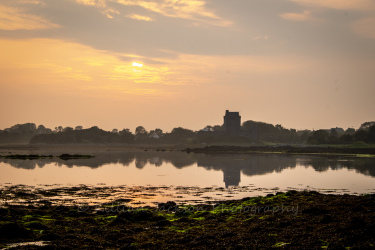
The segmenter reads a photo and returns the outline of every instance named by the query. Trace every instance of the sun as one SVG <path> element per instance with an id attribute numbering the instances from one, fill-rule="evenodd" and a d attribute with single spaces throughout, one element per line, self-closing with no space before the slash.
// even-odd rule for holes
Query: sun
<path id="1" fill-rule="evenodd" d="M 142 67 L 143 65 L 143 64 L 135 62 L 134 63 L 133 61 L 132 66 L 137 67 Z"/>

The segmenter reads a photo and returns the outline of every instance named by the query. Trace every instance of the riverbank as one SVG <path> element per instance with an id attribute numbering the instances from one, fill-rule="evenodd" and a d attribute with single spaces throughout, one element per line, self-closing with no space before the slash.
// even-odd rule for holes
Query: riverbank
<path id="1" fill-rule="evenodd" d="M 124 203 L 110 203 L 92 206 L 79 205 L 75 206 L 53 205 L 47 201 L 38 205 L 9 205 L 0 207 L 0 247 L 5 247 L 12 243 L 29 242 L 37 242 L 50 248 L 131 248 L 135 249 L 186 248 L 216 248 L 220 249 L 237 248 L 280 248 L 295 249 L 300 248 L 357 249 L 372 248 L 375 244 L 375 208 L 375 195 L 356 196 L 352 195 L 330 195 L 304 191 L 290 191 L 285 193 L 270 194 L 263 197 L 256 197 L 192 206 L 179 206 L 173 202 L 163 203 L 156 207 L 131 208 Z"/>
<path id="2" fill-rule="evenodd" d="M 279 146 L 251 146 L 247 147 L 243 146 L 211 146 L 192 148 L 187 148 L 185 152 L 202 153 L 206 153 L 210 154 L 219 153 L 273 153 L 298 154 L 333 155 L 341 155 L 355 157 L 355 156 L 362 157 L 375 157 L 375 148 L 369 147 L 364 148 L 346 147 L 334 147 L 326 146 L 328 147 L 318 146 L 296 146 L 283 145 Z"/>
<path id="3" fill-rule="evenodd" d="M 140 151 L 183 151 L 187 152 L 212 154 L 219 153 L 238 153 L 242 154 L 247 153 L 272 153 L 295 154 L 333 155 L 356 157 L 375 157 L 375 146 L 372 145 L 364 147 L 346 146 L 322 146 L 300 145 L 265 145 L 261 146 L 225 145 L 212 145 L 208 146 L 202 145 L 132 145 L 111 144 L 107 145 L 103 144 L 40 144 L 33 145 L 29 144 L 4 144 L 0 146 L 0 155 L 15 154 L 76 154 L 78 153 L 83 154 L 109 152 L 127 152 L 131 151 L 135 152 Z"/>

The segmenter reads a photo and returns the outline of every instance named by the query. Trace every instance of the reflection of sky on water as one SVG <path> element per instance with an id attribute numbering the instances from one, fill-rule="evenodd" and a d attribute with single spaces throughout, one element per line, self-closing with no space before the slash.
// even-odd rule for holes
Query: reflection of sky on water
<path id="1" fill-rule="evenodd" d="M 369 158 L 331 158 L 315 156 L 299 156 L 272 154 L 235 154 L 231 155 L 217 154 L 190 154 L 179 152 L 108 152 L 100 154 L 95 154 L 96 158 L 71 160 L 65 161 L 58 158 L 33 160 L 22 160 L 0 159 L 0 183 L 24 184 L 28 185 L 47 184 L 55 184 L 72 185 L 105 183 L 109 185 L 155 185 L 196 186 L 203 187 L 216 185 L 220 187 L 237 186 L 245 186 L 253 184 L 257 187 L 271 188 L 276 187 L 281 189 L 290 188 L 300 188 L 347 189 L 351 192 L 363 193 L 375 186 L 375 159 Z"/>

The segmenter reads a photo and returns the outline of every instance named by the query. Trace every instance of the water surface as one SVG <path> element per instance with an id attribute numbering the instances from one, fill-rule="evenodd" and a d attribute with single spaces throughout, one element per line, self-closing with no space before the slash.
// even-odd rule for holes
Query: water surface
<path id="1" fill-rule="evenodd" d="M 291 189 L 304 190 L 315 190 L 326 192 L 358 194 L 375 192 L 375 158 L 352 158 L 292 155 L 274 154 L 199 154 L 179 152 L 115 152 L 95 153 L 95 158 L 88 159 L 62 160 L 58 158 L 49 159 L 27 160 L 0 159 L 0 183 L 3 187 L 20 184 L 41 188 L 66 187 L 81 185 L 88 187 L 116 187 L 121 195 L 117 196 L 112 195 L 104 201 L 109 201 L 115 198 L 130 198 L 138 202 L 144 202 L 145 199 L 155 201 L 175 200 L 179 201 L 194 200 L 212 200 L 236 198 L 258 195 Z M 136 189 L 139 195 L 133 196 Z"/>

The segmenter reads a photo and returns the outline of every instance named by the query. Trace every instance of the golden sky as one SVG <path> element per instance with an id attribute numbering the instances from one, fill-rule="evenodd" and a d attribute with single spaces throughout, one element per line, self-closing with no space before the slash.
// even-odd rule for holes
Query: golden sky
<path id="1" fill-rule="evenodd" d="M 250 120 L 261 121 L 298 129 L 315 129 L 337 127 L 358 127 L 362 122 L 375 120 L 375 97 L 375 1 L 371 0 L 232 0 L 2 0 L 0 4 L 0 130 L 16 124 L 30 122 L 52 128 L 59 126 L 97 126 L 106 130 L 129 128 L 133 131 L 140 124 L 148 130 L 159 128 L 168 131 L 179 126 L 195 130 L 201 129 L 207 125 L 221 125 L 225 110 L 239 111 L 243 121 Z"/>

